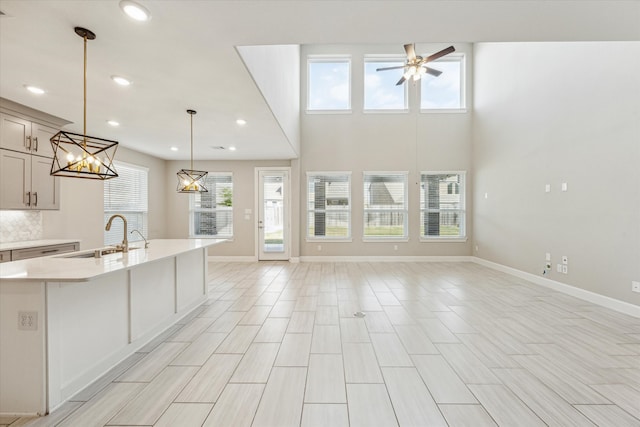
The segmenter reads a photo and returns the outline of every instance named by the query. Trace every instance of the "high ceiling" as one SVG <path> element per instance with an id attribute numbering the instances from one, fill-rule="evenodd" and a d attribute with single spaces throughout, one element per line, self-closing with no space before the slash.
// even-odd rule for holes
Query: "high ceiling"
<path id="1" fill-rule="evenodd" d="M 194 156 L 198 159 L 273 159 L 298 157 L 238 53 L 237 46 L 292 44 L 383 44 L 397 47 L 401 55 L 403 43 L 418 42 L 601 41 L 640 40 L 640 1 L 561 1 L 531 0 L 421 1 L 291 0 L 285 1 L 139 0 L 153 15 L 147 23 L 134 22 L 121 11 L 118 0 L 2 0 L 0 23 L 0 96 L 73 122 L 67 129 L 82 133 L 82 39 L 73 32 L 74 26 L 82 26 L 96 33 L 97 39 L 88 43 L 88 65 L 87 134 L 120 141 L 121 145 L 165 159 L 189 159 L 189 108 L 198 110 L 194 120 Z M 130 87 L 117 87 L 109 77 L 113 75 L 122 75 L 134 81 Z M 45 95 L 35 96 L 23 87 L 30 84 L 46 89 Z M 111 118 L 122 124 L 115 129 L 105 122 Z M 238 117 L 247 120 L 245 127 L 235 124 Z M 213 150 L 211 146 L 224 146 L 226 150 Z M 171 145 L 180 148 L 175 152 L 170 150 Z"/>

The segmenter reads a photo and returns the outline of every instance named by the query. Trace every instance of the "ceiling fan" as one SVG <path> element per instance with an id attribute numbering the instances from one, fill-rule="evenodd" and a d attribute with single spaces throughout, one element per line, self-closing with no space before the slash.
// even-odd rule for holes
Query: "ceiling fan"
<path id="1" fill-rule="evenodd" d="M 405 44 L 404 47 L 407 57 L 406 64 L 401 66 L 385 67 L 376 69 L 376 71 L 382 71 L 405 68 L 406 71 L 396 85 L 400 85 L 413 76 L 414 81 L 418 80 L 426 73 L 437 77 L 443 72 L 426 66 L 426 64 L 455 51 L 454 47 L 450 46 L 425 58 L 416 55 L 415 50 L 415 43 L 410 44 Z"/>

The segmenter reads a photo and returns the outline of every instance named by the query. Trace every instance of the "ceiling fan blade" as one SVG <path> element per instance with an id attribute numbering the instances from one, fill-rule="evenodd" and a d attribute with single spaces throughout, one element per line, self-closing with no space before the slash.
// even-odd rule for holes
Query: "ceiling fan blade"
<path id="1" fill-rule="evenodd" d="M 442 74 L 442 71 L 441 71 L 427 67 L 424 67 L 426 71 L 426 73 L 434 76 L 437 77 Z"/>
<path id="2" fill-rule="evenodd" d="M 398 69 L 405 68 L 406 66 L 407 65 L 403 65 L 401 66 L 385 67 L 381 68 L 377 68 L 376 71 L 383 71 L 387 70 Z"/>
<path id="3" fill-rule="evenodd" d="M 403 84 L 406 79 L 403 75 L 398 82 L 397 81 L 396 86 L 399 85 Z"/>
<path id="4" fill-rule="evenodd" d="M 407 59 L 410 61 L 416 60 L 415 47 L 413 43 L 410 44 L 405 44 L 404 47 L 405 51 L 407 55 Z"/>
<path id="5" fill-rule="evenodd" d="M 452 45 L 438 52 L 427 57 L 423 62 L 425 63 L 433 61 L 438 59 L 442 57 L 455 51 L 455 49 Z"/>

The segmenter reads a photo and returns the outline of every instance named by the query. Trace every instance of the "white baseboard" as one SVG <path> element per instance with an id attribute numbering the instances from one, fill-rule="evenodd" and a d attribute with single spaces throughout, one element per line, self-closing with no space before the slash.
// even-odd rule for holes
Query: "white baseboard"
<path id="1" fill-rule="evenodd" d="M 469 257 L 472 262 L 500 271 L 513 275 L 534 283 L 572 296 L 634 317 L 640 318 L 640 306 L 622 301 L 553 280 L 542 277 L 500 264 L 477 257 Z"/>
<path id="2" fill-rule="evenodd" d="M 472 257 L 466 256 L 300 256 L 300 262 L 471 262 Z"/>
<path id="3" fill-rule="evenodd" d="M 300 257 L 291 257 L 289 260 L 290 263 L 300 263 Z"/>

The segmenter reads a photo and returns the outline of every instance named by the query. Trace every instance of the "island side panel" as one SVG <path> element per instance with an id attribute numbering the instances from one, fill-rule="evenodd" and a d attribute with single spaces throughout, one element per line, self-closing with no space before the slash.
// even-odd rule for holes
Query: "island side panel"
<path id="1" fill-rule="evenodd" d="M 99 276 L 86 282 L 56 283 L 47 283 L 49 354 L 49 410 L 52 410 L 81 390 L 127 356 L 132 351 L 128 348 L 129 340 L 129 310 L 128 277 L 126 271 L 119 271 L 105 275 Z"/>
<path id="2" fill-rule="evenodd" d="M 141 264 L 130 270 L 131 278 L 131 342 L 151 339 L 172 324 L 175 320 L 176 293 L 175 288 L 176 278 L 175 256 L 145 264 Z"/>
<path id="3" fill-rule="evenodd" d="M 5 414 L 44 415 L 46 411 L 46 395 L 45 391 L 46 379 L 45 337 L 46 321 L 44 282 L 31 282 L 4 280 L 0 280 L 0 415 Z M 19 312 L 36 313 L 35 330 L 29 330 L 19 329 Z"/>
<path id="4" fill-rule="evenodd" d="M 192 309 L 203 302 L 206 298 L 207 291 L 206 280 L 206 264 L 205 260 L 206 252 L 206 248 L 181 254 L 176 257 L 176 278 L 177 286 L 176 290 L 177 300 L 177 312 L 181 313 Z"/>

